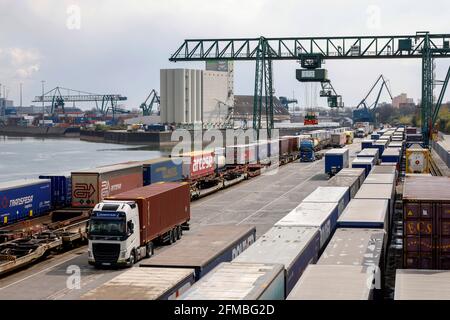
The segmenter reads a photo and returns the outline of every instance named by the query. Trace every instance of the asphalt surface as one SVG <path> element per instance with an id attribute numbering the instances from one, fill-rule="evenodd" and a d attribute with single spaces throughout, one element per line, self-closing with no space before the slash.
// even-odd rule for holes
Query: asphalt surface
<path id="1" fill-rule="evenodd" d="M 319 186 L 325 185 L 328 178 L 324 171 L 324 159 L 310 163 L 291 163 L 279 168 L 275 174 L 265 174 L 240 183 L 227 189 L 223 190 L 191 203 L 191 232 L 207 225 L 235 225 L 244 224 L 256 226 L 258 236 L 264 234 L 277 221 L 298 205 L 302 200 Z M 87 246 L 66 253 L 50 257 L 27 268 L 0 279 L 0 299 L 54 300 L 61 299 L 78 299 L 85 293 L 103 284 L 127 269 L 107 270 L 99 270 L 94 268 L 87 263 Z M 359 140 L 355 139 L 355 143 L 349 146 L 351 159 L 360 149 Z M 168 247 L 158 247 L 154 253 L 157 254 Z M 79 272 L 80 277 L 73 277 Z"/>

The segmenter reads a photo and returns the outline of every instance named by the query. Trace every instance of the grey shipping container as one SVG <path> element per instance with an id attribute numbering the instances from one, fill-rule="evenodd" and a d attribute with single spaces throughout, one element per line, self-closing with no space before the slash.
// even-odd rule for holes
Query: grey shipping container
<path id="1" fill-rule="evenodd" d="M 389 229 L 389 201 L 384 199 L 353 199 L 347 206 L 343 213 L 338 220 L 338 227 L 359 228 L 377 228 L 382 229 L 387 233 Z"/>
<path id="2" fill-rule="evenodd" d="M 398 174 L 396 165 L 385 165 L 379 166 L 381 165 L 377 165 L 373 167 L 371 173 L 376 174 L 395 174 L 396 178 Z"/>
<path id="3" fill-rule="evenodd" d="M 361 157 L 369 158 L 373 158 L 375 159 L 375 163 L 378 163 L 379 159 L 379 150 L 376 148 L 367 148 L 365 149 L 364 149 L 360 152 L 357 155 L 358 158 L 363 158 Z"/>
<path id="4" fill-rule="evenodd" d="M 379 275 L 378 280 L 381 280 L 381 268 L 384 261 L 386 239 L 386 234 L 384 230 L 378 229 L 344 228 L 339 228 L 336 231 L 325 250 L 316 264 L 323 265 L 354 265 L 366 267 L 375 267 L 374 271 Z M 377 283 L 379 284 L 381 289 L 381 283 Z"/>
<path id="5" fill-rule="evenodd" d="M 360 266 L 340 265 L 309 265 L 301 278 L 286 300 L 370 300 L 373 296 L 373 291 L 370 285 L 372 283 L 374 276 L 372 272 L 366 268 Z"/>
<path id="6" fill-rule="evenodd" d="M 193 286 L 178 299 L 182 300 L 284 300 L 285 296 L 284 267 L 280 264 L 242 263 L 231 262 L 233 263 L 222 263 Z"/>
<path id="7" fill-rule="evenodd" d="M 194 282 L 194 270 L 181 268 L 144 268 L 134 267 L 122 273 L 111 280 L 83 295 L 80 299 L 91 300 L 174 300 L 191 286 Z"/>
<path id="8" fill-rule="evenodd" d="M 359 189 L 360 185 L 360 180 L 359 176 L 346 176 L 336 175 L 327 182 L 327 186 L 334 187 L 349 187 L 350 197 L 350 199 L 353 199 Z"/>
<path id="9" fill-rule="evenodd" d="M 394 300 L 450 300 L 450 271 L 438 270 L 413 270 L 415 269 L 408 270 L 396 269 L 395 290 Z"/>
<path id="10" fill-rule="evenodd" d="M 320 248 L 323 249 L 335 229 L 338 217 L 338 203 L 308 203 L 302 202 L 288 214 L 277 222 L 274 226 L 279 227 L 285 226 L 304 227 L 316 227 L 320 229 Z"/>
<path id="11" fill-rule="evenodd" d="M 221 226 L 207 226 L 192 234 L 185 234 L 182 241 L 178 242 L 157 255 L 140 263 L 140 267 L 161 267 L 184 268 L 191 268 L 195 269 L 195 279 L 198 280 L 219 264 L 222 262 L 230 262 L 255 241 L 256 233 L 255 227 L 250 226 L 219 225 Z"/>
<path id="12" fill-rule="evenodd" d="M 395 193 L 395 189 L 393 184 L 368 184 L 364 183 L 361 187 L 357 194 L 356 193 L 355 199 L 384 199 L 389 201 L 389 225 L 391 224 L 393 215 L 394 205 Z"/>
<path id="13" fill-rule="evenodd" d="M 375 173 L 371 173 L 366 177 L 365 184 L 395 184 L 395 174 L 383 174 Z"/>
<path id="14" fill-rule="evenodd" d="M 307 202 L 320 203 L 329 203 L 331 202 L 338 203 L 338 215 L 340 216 L 350 199 L 350 193 L 348 187 L 318 187 L 302 201 L 305 203 Z"/>
<path id="15" fill-rule="evenodd" d="M 366 176 L 365 173 L 365 169 L 361 168 L 344 168 L 346 169 L 342 169 L 337 175 L 338 176 L 358 176 L 360 181 L 359 186 L 361 186 L 364 182 Z"/>
<path id="16" fill-rule="evenodd" d="M 284 265 L 285 273 L 285 296 L 287 296 L 297 282 L 303 272 L 310 263 L 316 263 L 320 245 L 320 236 L 319 229 L 314 227 L 273 227 L 268 232 L 263 235 L 251 246 L 233 261 L 244 263 L 279 263 Z"/>

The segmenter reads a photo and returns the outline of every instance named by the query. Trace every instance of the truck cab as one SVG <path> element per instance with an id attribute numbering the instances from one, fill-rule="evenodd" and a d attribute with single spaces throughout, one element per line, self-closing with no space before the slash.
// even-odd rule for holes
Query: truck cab
<path id="1" fill-rule="evenodd" d="M 365 128 L 358 128 L 356 131 L 356 137 L 359 138 L 364 138 L 366 134 L 365 130 L 363 129 Z"/>
<path id="2" fill-rule="evenodd" d="M 102 266 L 107 266 L 122 265 L 131 266 L 138 260 L 146 255 L 151 255 L 152 247 L 147 248 L 151 252 L 146 252 L 146 248 L 142 249 L 140 246 L 140 235 L 139 210 L 137 204 L 131 201 L 109 201 L 105 200 L 94 207 L 89 223 L 88 234 L 88 260 L 91 265 Z"/>

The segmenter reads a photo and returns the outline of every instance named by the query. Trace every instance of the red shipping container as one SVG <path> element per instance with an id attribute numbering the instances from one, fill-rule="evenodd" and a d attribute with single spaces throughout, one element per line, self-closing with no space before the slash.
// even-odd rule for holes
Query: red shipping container
<path id="1" fill-rule="evenodd" d="M 208 176 L 215 173 L 215 155 L 214 151 L 197 151 L 195 152 L 187 153 L 180 155 L 183 164 L 182 165 L 183 177 L 187 179 L 193 180 Z"/>
<path id="2" fill-rule="evenodd" d="M 119 164 L 91 169 L 72 172 L 72 207 L 93 207 L 106 197 L 144 186 L 143 185 L 143 170 L 142 165 L 134 163 Z"/>
<path id="3" fill-rule="evenodd" d="M 158 183 L 125 192 L 111 197 L 107 197 L 106 200 L 133 201 L 137 203 L 139 210 L 140 230 L 141 246 L 142 246 L 171 230 L 176 226 L 184 224 L 190 220 L 190 187 L 188 183 L 182 182 L 170 182 L 168 183 Z"/>
<path id="4" fill-rule="evenodd" d="M 279 155 L 281 156 L 288 155 L 289 153 L 289 147 L 290 147 L 289 143 L 289 139 L 287 138 L 281 137 L 279 140 Z"/>

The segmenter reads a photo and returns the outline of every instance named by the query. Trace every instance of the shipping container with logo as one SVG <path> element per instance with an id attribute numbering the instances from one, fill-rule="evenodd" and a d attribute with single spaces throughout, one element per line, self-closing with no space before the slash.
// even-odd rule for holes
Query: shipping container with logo
<path id="1" fill-rule="evenodd" d="M 235 260 L 235 262 L 244 263 L 256 263 L 283 264 L 285 272 L 285 298 L 295 285 L 305 269 L 311 263 L 316 263 L 320 246 L 320 233 L 318 228 L 312 227 L 273 227 L 268 232 L 263 235 L 251 246 L 239 256 Z"/>
<path id="2" fill-rule="evenodd" d="M 205 177 L 212 175 L 215 171 L 215 156 L 214 151 L 196 151 L 189 153 L 182 154 L 179 156 L 173 156 L 172 159 L 176 160 L 181 159 L 182 163 L 182 174 L 184 179 L 193 180 L 199 179 Z"/>
<path id="3" fill-rule="evenodd" d="M 195 282 L 193 269 L 179 268 L 145 268 L 133 267 L 98 287 L 80 296 L 82 300 L 175 300 L 192 286 Z"/>
<path id="4" fill-rule="evenodd" d="M 52 197 L 51 190 L 51 181 L 42 179 L 31 179 L 27 180 L 19 180 L 0 183 L 0 225 L 10 224 L 18 221 L 40 216 L 49 212 L 51 208 L 51 201 Z"/>
<path id="5" fill-rule="evenodd" d="M 248 263 L 240 263 L 232 262 L 230 263 L 222 263 L 207 275 L 195 284 L 184 294 L 178 299 L 183 300 L 284 300 L 285 296 L 284 267 L 280 264 Z"/>
<path id="6" fill-rule="evenodd" d="M 256 228 L 252 226 L 217 225 L 219 226 L 206 226 L 193 233 L 185 234 L 182 241 L 176 243 L 169 248 L 154 256 L 150 259 L 145 260 L 140 263 L 140 267 L 188 268 L 195 270 L 195 279 L 198 280 L 209 272 L 222 262 L 230 262 L 243 252 L 255 242 L 256 234 Z"/>
<path id="7" fill-rule="evenodd" d="M 105 198 L 134 189 L 139 188 L 143 186 L 143 168 L 141 163 L 128 163 L 126 164 L 119 164 L 91 169 L 83 170 L 72 172 L 72 207 L 93 207 Z"/>
<path id="8" fill-rule="evenodd" d="M 144 186 L 159 182 L 173 182 L 182 180 L 182 163 L 180 159 L 174 158 L 158 158 L 141 162 L 143 166 L 143 182 Z"/>
<path id="9" fill-rule="evenodd" d="M 320 250 L 324 249 L 328 241 L 336 226 L 338 215 L 338 203 L 306 203 L 302 202 L 297 207 L 277 222 L 275 223 L 275 227 L 291 226 L 292 227 L 317 227 L 320 231 Z"/>
<path id="10" fill-rule="evenodd" d="M 71 178 L 70 174 L 66 175 L 43 175 L 39 176 L 39 179 L 45 179 L 51 181 L 52 208 L 60 208 L 68 206 L 71 206 L 72 198 L 72 185 Z"/>
<path id="11" fill-rule="evenodd" d="M 404 236 L 403 240 L 404 252 L 404 263 L 403 267 L 407 269 L 433 269 L 450 270 L 450 178 L 446 177 L 428 176 L 421 177 L 415 176 L 405 178 L 403 193 L 403 216 L 404 224 L 403 228 Z"/>

